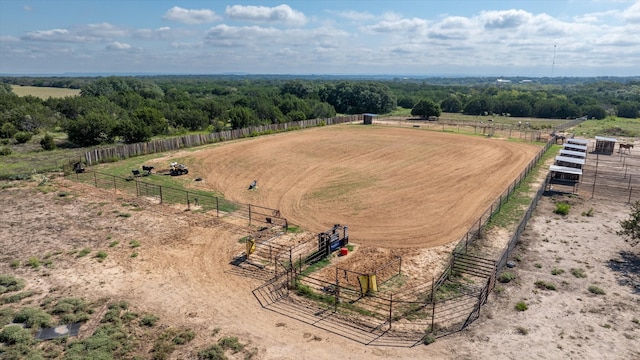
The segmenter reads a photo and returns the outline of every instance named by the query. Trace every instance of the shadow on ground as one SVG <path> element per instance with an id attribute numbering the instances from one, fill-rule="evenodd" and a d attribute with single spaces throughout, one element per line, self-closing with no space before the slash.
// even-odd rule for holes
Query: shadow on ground
<path id="1" fill-rule="evenodd" d="M 620 258 L 616 259 L 612 259 L 608 261 L 608 267 L 619 274 L 618 279 L 618 283 L 623 286 L 631 286 L 634 294 L 640 294 L 640 256 L 628 251 L 620 251 Z"/>

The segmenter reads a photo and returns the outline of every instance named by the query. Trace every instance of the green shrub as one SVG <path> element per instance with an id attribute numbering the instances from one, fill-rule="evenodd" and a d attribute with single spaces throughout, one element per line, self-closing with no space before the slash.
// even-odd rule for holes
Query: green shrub
<path id="1" fill-rule="evenodd" d="M 515 306 L 515 309 L 518 311 L 526 311 L 528 309 L 528 305 L 523 301 L 519 301 Z"/>
<path id="2" fill-rule="evenodd" d="M 0 275 L 0 294 L 6 292 L 19 291 L 25 287 L 25 281 L 10 275 Z"/>
<path id="3" fill-rule="evenodd" d="M 0 129 L 0 138 L 11 138 L 15 136 L 15 135 L 18 131 L 14 124 L 10 122 L 5 122 Z"/>
<path id="4" fill-rule="evenodd" d="M 119 241 L 112 241 L 109 245 L 109 247 L 114 247 L 118 245 L 119 243 Z"/>
<path id="5" fill-rule="evenodd" d="M 598 295 L 605 295 L 606 293 L 604 290 L 596 286 L 592 285 L 593 286 L 589 286 L 588 289 L 591 293 Z"/>
<path id="6" fill-rule="evenodd" d="M 25 329 L 18 325 L 12 325 L 4 328 L 0 333 L 0 342 L 4 343 L 7 345 L 23 344 L 30 345 L 33 341 L 33 336 L 29 330 Z"/>
<path id="7" fill-rule="evenodd" d="M 61 323 L 68 323 L 83 322 L 89 320 L 90 316 L 89 315 L 90 308 L 88 304 L 83 300 L 78 298 L 63 298 L 58 301 L 51 312 L 53 314 L 61 315 Z"/>
<path id="8" fill-rule="evenodd" d="M 129 243 L 132 248 L 136 248 L 140 246 L 140 242 L 136 240 L 131 240 L 130 243 Z"/>
<path id="9" fill-rule="evenodd" d="M 224 349 L 218 344 L 213 344 L 206 348 L 199 351 L 197 355 L 199 360 L 226 360 L 227 358 L 224 353 Z"/>
<path id="10" fill-rule="evenodd" d="M 121 319 L 125 322 L 129 322 L 137 318 L 138 316 L 138 314 L 134 312 L 128 311 L 121 316 Z"/>
<path id="11" fill-rule="evenodd" d="M 582 268 L 573 268 L 569 271 L 577 278 L 586 278 L 587 276 Z"/>
<path id="12" fill-rule="evenodd" d="M 559 275 L 564 273 L 565 271 L 562 269 L 554 268 L 553 270 L 552 268 L 551 274 L 554 275 Z"/>
<path id="13" fill-rule="evenodd" d="M 156 316 L 151 314 L 147 314 L 140 320 L 140 324 L 146 326 L 150 327 L 154 326 L 159 319 L 160 318 Z"/>
<path id="14" fill-rule="evenodd" d="M 133 340 L 120 325 L 110 323 L 99 326 L 90 337 L 80 340 L 72 341 L 67 344 L 65 348 L 65 359 L 114 359 L 131 358 L 126 355 L 130 352 L 133 347 Z"/>
<path id="15" fill-rule="evenodd" d="M 12 150 L 11 148 L 7 146 L 2 146 L 4 147 L 0 147 L 0 156 L 7 156 L 12 154 Z"/>
<path id="16" fill-rule="evenodd" d="M 177 345 L 181 345 L 187 343 L 191 341 L 195 338 L 195 333 L 192 329 L 188 329 L 178 333 L 173 339 L 173 343 Z"/>
<path id="17" fill-rule="evenodd" d="M 513 273 L 506 271 L 504 271 L 499 275 L 498 280 L 501 283 L 508 283 L 517 277 Z"/>
<path id="18" fill-rule="evenodd" d="M 95 256 L 98 260 L 99 261 L 103 261 L 108 255 L 108 253 L 104 251 L 98 251 Z"/>
<path id="19" fill-rule="evenodd" d="M 39 259 L 36 257 L 30 257 L 28 260 L 27 266 L 29 266 L 33 268 L 33 269 L 37 269 L 39 268 L 41 264 Z"/>
<path id="20" fill-rule="evenodd" d="M 91 248 L 86 247 L 81 250 L 80 250 L 76 256 L 77 257 L 83 257 L 89 254 L 92 250 Z"/>
<path id="21" fill-rule="evenodd" d="M 554 213 L 565 216 L 566 215 L 568 214 L 571 207 L 572 206 L 567 203 L 563 202 L 556 204 L 556 209 L 555 207 Z"/>
<path id="22" fill-rule="evenodd" d="M 43 149 L 48 151 L 56 149 L 56 145 L 52 136 L 48 133 L 41 139 L 40 144 Z"/>
<path id="23" fill-rule="evenodd" d="M 422 342 L 424 345 L 428 345 L 433 343 L 437 340 L 436 339 L 433 335 L 429 334 L 428 334 L 423 337 Z"/>
<path id="24" fill-rule="evenodd" d="M 4 298 L 0 298 L 0 304 L 3 303 L 15 303 L 19 302 L 25 298 L 32 296 L 35 293 L 32 291 L 25 291 L 27 292 L 22 292 L 14 294 L 11 295 Z"/>
<path id="25" fill-rule="evenodd" d="M 593 210 L 594 212 L 593 208 L 591 208 L 587 211 L 582 212 L 582 216 L 591 217 L 593 216 Z"/>
<path id="26" fill-rule="evenodd" d="M 33 134 L 29 132 L 17 132 L 14 136 L 15 139 L 18 144 L 23 144 L 27 142 L 32 139 Z"/>
<path id="27" fill-rule="evenodd" d="M 28 327 L 38 328 L 43 327 L 50 327 L 53 322 L 51 315 L 37 308 L 26 307 L 19 310 L 15 315 L 13 321 L 17 323 L 24 323 Z"/>
<path id="28" fill-rule="evenodd" d="M 220 339 L 218 343 L 222 349 L 227 350 L 232 350 L 233 354 L 241 351 L 244 349 L 244 345 L 240 343 L 237 337 L 224 337 Z"/>
<path id="29" fill-rule="evenodd" d="M 534 283 L 534 285 L 538 288 L 545 290 L 556 290 L 556 286 L 552 283 L 550 283 L 543 281 L 539 280 Z"/>
<path id="30" fill-rule="evenodd" d="M 10 267 L 15 269 L 16 267 L 17 269 L 20 265 L 20 261 L 16 259 L 14 260 L 12 260 L 10 264 Z"/>
<path id="31" fill-rule="evenodd" d="M 13 318 L 14 318 L 15 312 L 14 310 L 8 307 L 3 307 L 5 308 L 0 308 L 0 328 L 1 328 L 8 324 L 12 322 Z"/>

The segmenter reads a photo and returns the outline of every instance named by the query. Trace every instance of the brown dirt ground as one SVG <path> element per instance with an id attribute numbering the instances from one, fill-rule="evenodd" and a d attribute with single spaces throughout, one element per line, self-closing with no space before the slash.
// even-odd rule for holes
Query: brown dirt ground
<path id="1" fill-rule="evenodd" d="M 625 205 L 573 200 L 574 208 L 568 217 L 562 218 L 552 213 L 554 199 L 542 199 L 525 239 L 514 256 L 520 259 L 516 268 L 517 281 L 504 285 L 491 295 L 488 305 L 481 309 L 481 318 L 464 331 L 438 340 L 428 347 L 402 348 L 368 347 L 261 308 L 250 291 L 262 281 L 236 275 L 228 261 L 245 247 L 237 241 L 251 230 L 242 224 L 144 202 L 55 178 L 45 194 L 31 182 L 16 182 L 0 191 L 0 272 L 27 279 L 27 289 L 38 293 L 24 300 L 19 306 L 36 305 L 45 297 L 77 296 L 92 300 L 101 298 L 128 300 L 137 311 L 160 315 L 159 328 L 186 327 L 196 330 L 197 339 L 173 353 L 172 359 L 193 358 L 196 350 L 217 341 L 211 334 L 214 329 L 221 329 L 219 336 L 238 336 L 242 342 L 257 350 L 256 359 L 387 359 L 439 358 L 444 359 L 516 359 L 526 354 L 533 358 L 625 359 L 638 358 L 640 300 L 638 296 L 639 273 L 613 271 L 610 264 L 632 270 L 633 250 L 614 233 L 616 223 L 627 211 Z M 12 268 L 9 264 L 15 259 L 24 264 L 31 255 L 43 259 L 48 254 L 53 264 L 36 270 L 23 266 Z M 537 280 L 552 281 L 559 287 L 557 291 L 541 291 L 532 284 Z M 570 274 L 570 268 L 584 268 L 588 278 L 578 279 Z M 596 296 L 585 290 L 591 284 L 606 290 L 606 295 Z M 520 299 L 529 303 L 529 310 L 517 313 L 513 308 Z M 141 342 L 138 350 L 141 357 L 149 357 L 150 343 Z M 88 256 L 79 258 L 71 251 L 86 247 L 93 249 Z M 108 251 L 108 257 L 101 263 L 93 256 L 99 250 Z M 549 274 L 552 268 L 562 268 L 566 272 L 556 276 Z M 584 217 L 579 214 L 593 207 L 594 217 Z M 84 325 L 81 333 L 90 334 L 94 325 Z M 129 240 L 140 241 L 140 248 L 130 248 Z M 108 247 L 114 239 L 120 242 L 114 247 Z M 231 359 L 244 356 L 228 354 Z M 131 258 L 133 251 L 140 256 Z"/>
<path id="2" fill-rule="evenodd" d="M 433 345 L 410 348 L 368 347 L 261 308 L 251 292 L 263 280 L 240 276 L 229 262 L 245 248 L 238 240 L 255 230 L 239 219 L 216 218 L 182 209 L 155 204 L 55 178 L 48 186 L 37 187 L 37 181 L 4 183 L 0 195 L 0 272 L 24 278 L 35 295 L 11 306 L 35 306 L 46 297 L 82 297 L 91 301 L 103 298 L 129 301 L 136 311 L 160 315 L 158 329 L 187 326 L 197 333 L 195 340 L 173 353 L 172 359 L 192 359 L 197 350 L 216 341 L 219 336 L 236 336 L 257 352 L 255 359 L 404 359 L 427 358 L 452 359 L 514 359 L 521 358 L 560 359 L 628 359 L 640 357 L 638 342 L 640 331 L 640 282 L 638 252 L 615 234 L 618 221 L 626 216 L 629 208 L 620 202 L 571 198 L 573 208 L 567 218 L 552 214 L 556 198 L 543 198 L 520 245 L 514 254 L 516 281 L 498 287 L 480 312 L 481 317 L 464 331 L 437 340 Z M 403 254 L 403 271 L 439 274 L 436 264 L 451 251 L 451 244 L 426 248 L 428 243 L 418 241 L 412 246 L 426 246 L 421 249 L 378 248 L 368 245 L 357 246 L 352 256 L 356 264 L 363 256 L 389 259 L 396 254 Z M 382 146 L 378 157 L 394 144 L 384 131 L 371 133 Z M 50 259 L 52 263 L 36 270 L 24 265 L 31 256 Z M 505 233 L 489 233 L 481 245 L 498 248 Z M 247 182 L 241 173 L 233 181 L 220 178 L 221 184 L 238 182 L 237 194 L 245 194 Z M 258 177 L 260 190 L 246 195 L 264 197 L 271 177 Z M 539 280 L 555 283 L 557 291 L 540 290 L 533 284 Z M 143 358 L 150 357 L 151 342 L 140 341 L 138 352 Z M 422 138 L 416 132 L 415 148 L 421 150 L 420 139 L 427 143 L 435 141 L 430 134 Z M 526 312 L 515 312 L 514 304 L 523 300 L 530 306 Z M 304 133 L 316 134 L 331 144 L 334 137 L 323 135 L 324 128 Z M 577 278 L 571 274 L 571 268 L 584 268 L 587 278 Z M 586 289 L 592 285 L 602 288 L 607 295 L 594 295 Z M 89 256 L 79 257 L 73 252 L 86 247 L 93 249 Z M 105 250 L 109 256 L 99 263 L 94 254 L 99 250 Z M 90 334 L 96 325 L 90 321 L 80 334 Z M 317 162 L 322 161 L 321 155 L 309 150 L 307 156 Z M 359 161 L 339 158 L 356 165 L 368 158 L 363 154 Z M 315 200 L 308 192 L 292 197 Z M 592 218 L 580 215 L 591 208 L 595 209 Z M 489 139 L 491 147 L 509 142 Z M 18 259 L 23 265 L 13 269 L 9 263 Z M 292 172 L 297 180 L 301 168 L 294 165 Z M 232 359 L 244 358 L 245 354 L 226 354 Z M 406 168 L 418 173 L 417 166 L 405 163 Z M 140 241 L 140 247 L 131 248 L 130 240 Z M 247 142 L 269 146 L 258 138 Z M 553 268 L 563 269 L 563 274 L 551 275 Z M 340 177 L 323 174 L 339 183 Z M 433 157 L 447 155 L 432 150 Z M 211 335 L 215 329 L 221 329 L 216 338 Z M 428 162 L 428 156 L 413 161 Z M 263 157 L 259 148 L 250 150 Z M 254 175 L 248 172 L 243 175 L 250 180 Z M 114 248 L 108 245 L 113 241 L 120 241 Z M 225 144 L 220 149 L 244 142 Z M 406 189 L 421 189 L 420 184 Z M 285 134 L 269 137 L 276 140 Z"/>
<path id="3" fill-rule="evenodd" d="M 389 248 L 428 248 L 457 241 L 490 205 L 522 171 L 539 149 L 537 145 L 419 130 L 353 125 L 318 128 L 229 143 L 193 154 L 190 174 L 204 178 L 205 186 L 222 193 L 230 200 L 276 208 L 292 223 L 312 232 L 325 231 L 337 223 L 349 226 L 351 238 L 358 244 Z M 248 185 L 255 179 L 259 185 L 256 191 L 247 191 Z"/>

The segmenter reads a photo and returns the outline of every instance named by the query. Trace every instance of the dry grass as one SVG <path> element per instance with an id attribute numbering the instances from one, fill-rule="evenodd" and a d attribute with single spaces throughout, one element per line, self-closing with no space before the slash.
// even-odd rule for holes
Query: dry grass
<path id="1" fill-rule="evenodd" d="M 12 85 L 12 91 L 19 96 L 25 96 L 29 95 L 37 97 L 44 99 L 48 99 L 50 97 L 57 98 L 61 98 L 69 96 L 77 96 L 81 93 L 79 89 L 58 88 L 48 87 L 22 86 Z"/>

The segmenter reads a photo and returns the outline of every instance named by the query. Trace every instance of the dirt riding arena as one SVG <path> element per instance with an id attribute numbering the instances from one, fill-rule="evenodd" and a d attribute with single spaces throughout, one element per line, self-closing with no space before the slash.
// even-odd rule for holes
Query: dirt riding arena
<path id="1" fill-rule="evenodd" d="M 540 149 L 537 145 L 419 130 L 351 125 L 319 128 L 229 143 L 193 154 L 193 173 L 204 178 L 205 186 L 222 193 L 230 200 L 276 208 L 292 223 L 312 232 L 325 231 L 335 223 L 349 226 L 352 242 L 364 245 L 388 248 L 428 248 L 457 241 L 489 206 L 512 182 Z M 249 191 L 248 184 L 257 179 L 257 189 Z"/>

